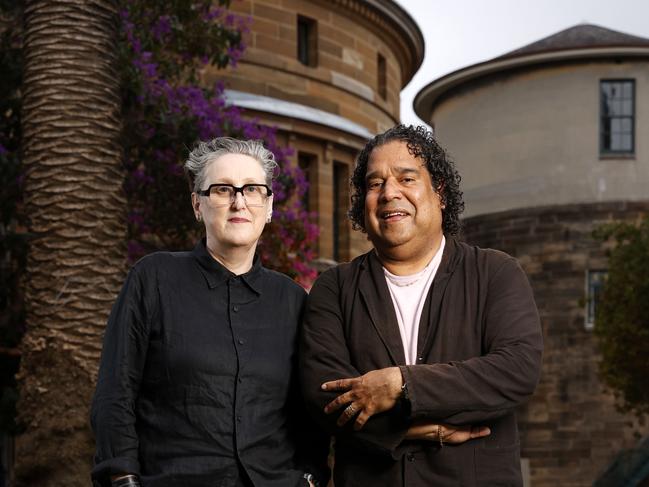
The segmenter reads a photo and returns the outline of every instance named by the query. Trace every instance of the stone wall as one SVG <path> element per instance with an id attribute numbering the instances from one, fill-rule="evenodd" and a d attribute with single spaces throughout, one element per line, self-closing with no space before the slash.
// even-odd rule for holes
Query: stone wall
<path id="1" fill-rule="evenodd" d="M 302 104 L 342 116 L 365 127 L 372 133 L 383 131 L 399 121 L 399 97 L 401 88 L 407 80 L 403 79 L 398 57 L 402 55 L 397 46 L 387 42 L 379 27 L 343 8 L 335 2 L 284 0 L 242 0 L 232 3 L 232 10 L 252 18 L 251 31 L 245 36 L 246 52 L 236 68 L 225 72 L 215 70 L 206 74 L 207 80 L 224 79 L 228 88 Z M 301 64 L 297 58 L 297 20 L 299 15 L 315 20 L 317 24 L 317 65 L 313 67 Z M 386 99 L 379 94 L 378 53 L 386 59 Z"/>
<path id="2" fill-rule="evenodd" d="M 574 487 L 589 486 L 606 468 L 620 450 L 634 446 L 640 435 L 649 435 L 649 427 L 640 425 L 634 417 L 616 412 L 614 398 L 597 377 L 598 354 L 594 336 L 585 328 L 586 274 L 587 269 L 606 269 L 605 245 L 593 239 L 592 230 L 599 224 L 616 220 L 634 221 L 649 213 L 649 201 L 570 205 L 516 210 L 469 218 L 464 221 L 463 239 L 472 244 L 502 250 L 518 258 L 530 279 L 541 318 L 545 347 L 541 381 L 532 399 L 519 413 L 523 458 L 529 458 L 531 485 L 535 487 L 550 486 Z"/>

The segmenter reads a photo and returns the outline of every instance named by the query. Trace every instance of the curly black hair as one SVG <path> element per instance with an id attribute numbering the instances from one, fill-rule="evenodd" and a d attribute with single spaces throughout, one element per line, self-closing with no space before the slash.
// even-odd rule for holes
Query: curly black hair
<path id="1" fill-rule="evenodd" d="M 369 141 L 360 153 L 351 179 L 352 195 L 351 199 L 352 203 L 348 215 L 352 222 L 353 228 L 366 233 L 364 214 L 365 200 L 367 192 L 365 178 L 370 155 L 375 148 L 395 140 L 406 142 L 410 154 L 421 159 L 425 164 L 431 176 L 433 187 L 440 196 L 442 204 L 446 207 L 442 210 L 442 228 L 444 233 L 448 235 L 456 235 L 460 229 L 459 216 L 464 209 L 464 204 L 459 186 L 461 178 L 455 167 L 454 163 L 448 156 L 446 152 L 435 140 L 432 133 L 423 126 L 413 126 L 397 125 Z"/>

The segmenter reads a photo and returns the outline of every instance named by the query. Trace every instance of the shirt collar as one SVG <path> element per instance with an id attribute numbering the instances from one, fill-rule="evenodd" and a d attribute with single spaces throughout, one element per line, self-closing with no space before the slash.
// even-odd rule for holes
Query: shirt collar
<path id="1" fill-rule="evenodd" d="M 258 294 L 261 294 L 261 280 L 263 268 L 260 261 L 259 256 L 255 254 L 252 267 L 249 271 L 244 274 L 238 276 L 229 270 L 215 259 L 211 255 L 206 247 L 206 239 L 202 238 L 195 246 L 192 253 L 198 264 L 201 272 L 205 278 L 210 289 L 212 289 L 224 283 L 230 279 L 238 277 L 242 279 L 251 290 Z"/>
<path id="2" fill-rule="evenodd" d="M 410 275 L 395 275 L 383 266 L 383 271 L 387 279 L 393 284 L 399 287 L 404 287 L 409 286 L 419 281 L 426 276 L 435 275 L 441 261 L 445 244 L 445 237 L 443 234 L 439 248 L 429 263 L 420 271 Z M 426 278 L 423 282 L 426 282 Z"/>
<path id="3" fill-rule="evenodd" d="M 452 273 L 459 262 L 463 260 L 462 252 L 457 251 L 459 245 L 456 237 L 447 237 L 444 234 L 444 245 L 441 254 L 441 259 L 436 274 Z M 377 273 L 377 275 L 384 276 L 383 269 L 384 269 L 375 249 L 373 249 L 365 254 L 368 257 L 362 265 L 364 268 L 367 264 L 371 270 L 374 266 Z M 435 258 L 440 258 L 437 254 Z"/>

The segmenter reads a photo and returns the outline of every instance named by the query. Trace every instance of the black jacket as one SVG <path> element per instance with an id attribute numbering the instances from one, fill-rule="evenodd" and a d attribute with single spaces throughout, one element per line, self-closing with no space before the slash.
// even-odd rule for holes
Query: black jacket
<path id="1" fill-rule="evenodd" d="M 532 395 L 539 378 L 542 354 L 542 334 L 538 315 L 528 280 L 515 259 L 501 252 L 475 248 L 448 237 L 441 262 L 426 300 L 419 327 L 417 364 L 406 366 L 397 320 L 380 262 L 373 251 L 321 274 L 310 293 L 300 349 L 300 368 L 303 390 L 312 414 L 336 436 L 334 478 L 336 487 L 365 486 L 521 486 L 519 442 L 514 409 Z M 372 417 L 360 432 L 354 432 L 348 424 L 341 429 L 334 424 L 339 414 L 325 415 L 322 408 L 339 393 L 322 391 L 319 386 L 326 381 L 356 376 L 389 366 L 400 366 L 409 389 L 410 403 L 399 403 L 393 410 Z M 487 437 L 441 448 L 437 442 L 410 441 L 403 439 L 411 421 L 420 418 L 440 423 L 490 426 L 491 434 Z"/>

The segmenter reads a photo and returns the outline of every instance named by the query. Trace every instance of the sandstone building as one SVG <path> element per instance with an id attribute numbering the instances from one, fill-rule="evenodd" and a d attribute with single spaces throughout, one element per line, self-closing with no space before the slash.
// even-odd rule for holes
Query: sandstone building
<path id="1" fill-rule="evenodd" d="M 542 320 L 546 348 L 541 382 L 532 401 L 520 413 L 523 464 L 531 486 L 587 486 L 600 476 L 621 449 L 635 446 L 638 434 L 647 434 L 647 428 L 639 426 L 633 417 L 616 413 L 613 398 L 597 377 L 597 350 L 592 331 L 597 292 L 607 265 L 603 247 L 590 234 L 598 224 L 616 219 L 637 220 L 649 210 L 649 40 L 590 25 L 578 25 L 502 56 L 448 74 L 421 89 L 414 102 L 416 113 L 433 126 L 438 138 L 456 160 L 462 177 L 466 204 L 465 235 L 468 242 L 500 249 L 518 257 L 531 279 Z"/>
<path id="2" fill-rule="evenodd" d="M 310 182 L 308 208 L 317 212 L 320 231 L 318 254 L 321 259 L 345 261 L 368 249 L 368 244 L 363 234 L 352 231 L 346 213 L 350 196 L 348 182 L 357 153 L 367 139 L 399 122 L 399 92 L 409 82 L 423 60 L 424 46 L 423 36 L 414 20 L 392 0 L 243 0 L 232 3 L 232 10 L 252 17 L 251 30 L 245 39 L 247 50 L 235 69 L 210 73 L 215 78 L 224 79 L 230 101 L 261 121 L 278 127 L 279 142 L 294 149 L 294 162 L 306 170 Z"/>

